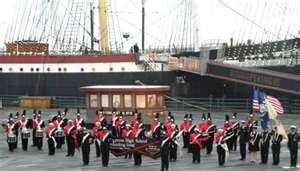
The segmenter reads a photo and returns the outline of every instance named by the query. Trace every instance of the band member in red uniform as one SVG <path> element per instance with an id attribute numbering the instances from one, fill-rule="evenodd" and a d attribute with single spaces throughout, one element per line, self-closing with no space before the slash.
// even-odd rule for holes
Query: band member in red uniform
<path id="1" fill-rule="evenodd" d="M 137 112 L 133 112 L 133 115 L 130 120 L 130 124 L 133 128 L 135 124 L 138 120 L 137 119 L 138 113 Z"/>
<path id="2" fill-rule="evenodd" d="M 233 133 L 233 135 L 228 141 L 230 145 L 229 147 L 228 145 L 229 151 L 235 150 L 233 151 L 236 151 L 237 147 L 237 143 L 238 131 L 240 125 L 239 120 L 237 117 L 237 113 L 235 111 L 232 117 L 232 121 L 229 121 L 229 125 L 232 129 Z"/>
<path id="3" fill-rule="evenodd" d="M 56 121 L 55 119 L 54 122 L 53 121 L 55 127 L 57 128 L 55 136 L 54 136 L 57 143 L 56 149 L 61 149 L 62 146 L 65 142 L 65 138 L 64 131 L 63 129 L 66 124 L 66 119 L 63 119 L 61 115 L 57 115 Z"/>
<path id="4" fill-rule="evenodd" d="M 140 123 L 137 121 L 134 126 L 133 130 L 131 131 L 130 136 L 133 139 L 137 139 L 142 137 L 143 130 L 139 127 Z M 133 152 L 134 161 L 134 165 L 137 166 L 141 166 L 142 162 L 142 159 L 141 154 L 137 153 L 138 152 Z"/>
<path id="5" fill-rule="evenodd" d="M 80 129 L 81 127 L 85 127 L 85 122 L 83 118 L 82 119 L 80 113 L 77 113 L 77 117 L 76 118 L 73 122 L 73 125 L 77 127 L 77 129 Z"/>
<path id="6" fill-rule="evenodd" d="M 72 120 L 69 120 L 67 125 L 65 126 L 64 127 L 64 132 L 66 136 L 67 148 L 67 155 L 65 156 L 69 156 L 73 157 L 75 152 L 75 148 L 76 134 L 76 126 L 74 126 Z"/>
<path id="7" fill-rule="evenodd" d="M 14 119 L 14 122 L 17 126 L 18 128 L 19 124 L 18 124 L 20 117 L 19 119 L 20 115 L 19 112 L 16 112 Z M 14 145 L 15 150 L 18 146 L 18 141 L 19 131 L 19 127 L 16 131 L 16 143 L 15 141 Z"/>
<path id="8" fill-rule="evenodd" d="M 11 151 L 12 153 L 15 147 L 15 144 L 17 140 L 16 131 L 18 129 L 18 125 L 14 123 L 13 118 L 12 119 L 11 116 L 6 124 L 2 124 L 3 129 L 4 127 L 4 132 L 7 133 L 7 141 L 10 153 Z"/>
<path id="9" fill-rule="evenodd" d="M 167 130 L 171 128 L 172 120 L 171 122 L 172 117 L 171 112 L 169 112 L 167 118 L 164 122 L 164 126 Z"/>
<path id="10" fill-rule="evenodd" d="M 112 136 L 116 137 L 117 135 L 117 131 L 115 127 L 116 123 L 118 119 L 118 115 L 117 112 L 113 112 L 111 117 L 109 119 L 110 127 L 112 132 Z"/>
<path id="11" fill-rule="evenodd" d="M 199 124 L 198 127 L 199 130 L 203 132 L 205 132 L 208 126 L 207 125 L 206 120 L 205 113 L 202 114 L 202 119 Z"/>
<path id="12" fill-rule="evenodd" d="M 43 145 L 43 137 L 44 133 L 43 131 L 45 126 L 44 122 L 41 118 L 41 114 L 38 114 L 36 120 L 35 118 L 32 122 L 32 128 L 36 131 L 33 131 L 35 135 L 34 142 L 32 143 L 36 145 L 39 150 L 41 150 Z"/>
<path id="13" fill-rule="evenodd" d="M 202 145 L 203 143 L 207 141 L 209 137 L 207 136 L 205 136 L 201 134 L 199 129 L 197 128 L 195 128 L 191 130 L 190 141 L 191 149 L 193 156 L 193 163 L 200 163 L 200 151 L 203 146 Z"/>
<path id="14" fill-rule="evenodd" d="M 97 110 L 96 113 L 97 117 L 96 115 L 95 122 L 94 123 L 98 122 L 102 125 L 100 126 L 107 126 L 107 121 L 102 110 L 100 111 Z"/>
<path id="15" fill-rule="evenodd" d="M 177 138 L 176 138 L 179 132 L 177 126 L 173 123 L 172 123 L 170 128 L 167 130 L 167 134 L 170 139 L 171 139 L 170 146 L 170 157 L 169 155 L 170 162 L 175 162 L 177 159 Z"/>
<path id="16" fill-rule="evenodd" d="M 214 137 L 216 136 L 214 136 L 216 132 L 216 124 L 215 126 L 212 122 L 212 120 L 209 112 L 207 115 L 207 126 L 208 126 L 206 130 L 205 129 L 205 134 L 209 136 L 208 140 L 206 142 L 206 152 L 208 155 L 211 154 L 213 147 Z"/>
<path id="17" fill-rule="evenodd" d="M 96 157 L 100 157 L 101 156 L 101 152 L 100 147 L 101 143 L 99 138 L 98 135 L 99 131 L 101 131 L 102 127 L 101 123 L 98 121 L 99 122 L 95 122 L 95 125 L 92 130 L 92 137 L 93 135 L 95 142 L 94 140 L 95 144 L 96 152 Z"/>
<path id="18" fill-rule="evenodd" d="M 89 163 L 90 148 L 90 144 L 94 143 L 93 142 L 93 137 L 89 134 L 91 133 L 88 133 L 86 128 L 84 127 L 80 128 L 82 129 L 82 135 L 80 139 L 81 143 L 80 144 L 82 152 L 82 155 L 83 165 L 88 165 Z"/>
<path id="19" fill-rule="evenodd" d="M 161 124 L 159 121 L 159 113 L 157 113 L 155 117 L 153 122 L 151 123 L 150 127 L 150 131 L 149 131 L 150 133 L 152 138 L 155 139 L 159 138 L 160 134 L 160 130 Z"/>
<path id="20" fill-rule="evenodd" d="M 130 137 L 131 132 L 131 128 L 130 124 L 126 124 L 126 125 L 121 127 L 121 138 L 126 139 L 124 138 Z M 127 154 L 125 154 L 125 159 L 129 158 L 130 160 L 132 157 L 132 153 L 131 152 Z"/>
<path id="21" fill-rule="evenodd" d="M 53 123 L 50 123 L 48 127 L 45 128 L 45 132 L 47 140 L 48 146 L 48 155 L 54 155 L 55 153 L 56 141 L 54 137 L 55 132 L 57 129 L 54 125 Z"/>
<path id="22" fill-rule="evenodd" d="M 99 132 L 98 136 L 101 142 L 101 146 L 100 146 L 102 154 L 102 165 L 103 167 L 107 167 L 109 162 L 109 154 L 111 139 L 111 134 L 108 132 L 106 127 L 103 127 L 102 131 Z"/>
<path id="23" fill-rule="evenodd" d="M 22 116 L 21 120 L 18 121 L 18 126 L 20 129 L 21 133 L 22 147 L 23 151 L 27 151 L 28 145 L 28 140 L 30 137 L 30 133 L 29 129 L 30 127 L 30 123 L 26 117 L 25 118 L 25 114 L 22 114 Z"/>
<path id="24" fill-rule="evenodd" d="M 126 123 L 123 119 L 122 113 L 120 113 L 118 120 L 117 120 L 115 125 L 115 129 L 117 133 L 117 137 L 121 137 L 121 126 L 125 126 L 126 124 Z"/>
<path id="25" fill-rule="evenodd" d="M 190 142 L 190 136 L 191 132 L 195 127 L 196 129 L 196 125 L 193 125 L 193 121 L 192 114 L 190 114 L 188 121 L 188 130 L 186 134 L 187 134 L 187 137 Z M 188 143 L 188 153 L 192 153 L 192 149 L 190 143 Z"/>
<path id="26" fill-rule="evenodd" d="M 223 166 L 228 159 L 229 153 L 229 152 L 226 141 L 232 136 L 234 135 L 232 134 L 226 134 L 226 130 L 223 128 L 224 129 L 219 129 L 218 133 L 216 134 L 215 141 L 217 145 L 217 147 L 218 161 L 220 166 Z"/>
<path id="27" fill-rule="evenodd" d="M 188 129 L 189 127 L 188 118 L 188 114 L 185 114 L 184 119 L 182 124 L 181 122 L 180 129 L 183 133 L 182 132 L 183 142 L 183 148 L 187 148 L 188 146 L 189 140 L 187 136 Z"/>

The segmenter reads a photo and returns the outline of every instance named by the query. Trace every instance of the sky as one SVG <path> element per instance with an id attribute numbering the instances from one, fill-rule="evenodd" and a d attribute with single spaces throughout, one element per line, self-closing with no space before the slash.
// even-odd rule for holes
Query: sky
<path id="1" fill-rule="evenodd" d="M 272 41 L 289 38 L 297 37 L 300 29 L 300 4 L 299 0 L 145 0 L 146 21 L 145 34 L 146 47 L 160 48 L 169 46 L 170 44 L 178 47 L 190 43 L 198 47 L 202 44 L 207 42 L 216 41 L 228 42 L 232 36 L 235 43 L 240 43 L 245 42 L 249 39 L 256 42 Z M 123 39 L 122 43 L 124 49 L 128 49 L 132 44 L 136 43 L 141 44 L 141 0 L 110 0 L 113 7 L 112 11 L 114 20 L 115 34 L 121 45 L 121 34 L 127 32 L 131 35 L 127 40 Z M 3 47 L 8 35 L 13 18 L 12 16 L 16 11 L 16 2 L 26 4 L 37 1 L 41 2 L 46 0 L 0 0 L 0 47 Z M 190 15 L 192 19 L 186 24 L 183 19 L 186 14 Z M 86 1 L 93 2 L 97 10 L 97 0 L 84 0 Z M 62 16 L 64 11 L 61 6 L 61 12 L 56 13 Z M 16 22 L 24 26 L 21 21 Z M 99 37 L 99 30 L 95 35 Z M 72 0 L 61 1 L 62 2 L 68 2 Z M 189 25 L 185 29 L 184 25 Z M 53 32 L 53 37 L 57 34 Z M 21 30 L 25 29 L 20 26 Z M 95 26 L 98 27 L 98 22 Z"/>

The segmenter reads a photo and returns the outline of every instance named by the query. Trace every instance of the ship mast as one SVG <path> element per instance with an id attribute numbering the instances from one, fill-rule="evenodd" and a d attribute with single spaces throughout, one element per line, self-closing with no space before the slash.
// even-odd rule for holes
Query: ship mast
<path id="1" fill-rule="evenodd" d="M 99 11 L 100 29 L 100 43 L 101 41 L 100 45 L 101 45 L 100 49 L 101 49 L 103 54 L 107 54 L 109 51 L 109 44 L 108 29 L 108 25 L 107 4 L 107 0 L 99 0 Z"/>
<path id="2" fill-rule="evenodd" d="M 145 0 L 142 0 L 142 53 L 144 53 L 144 50 L 145 46 L 144 48 L 145 36 Z"/>

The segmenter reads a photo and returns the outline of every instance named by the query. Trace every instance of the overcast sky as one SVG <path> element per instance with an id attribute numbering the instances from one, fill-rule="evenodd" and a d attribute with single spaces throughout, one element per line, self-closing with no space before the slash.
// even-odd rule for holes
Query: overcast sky
<path id="1" fill-rule="evenodd" d="M 220 39 L 228 42 L 232 36 L 236 42 L 245 42 L 248 38 L 257 42 L 289 38 L 297 35 L 300 28 L 300 4 L 299 0 L 146 0 L 145 9 L 146 7 L 146 47 L 157 47 L 168 46 L 172 41 L 172 44 L 180 44 L 182 37 L 182 19 L 184 14 L 183 9 L 189 7 L 191 10 L 192 21 L 191 22 L 192 28 L 186 29 L 193 34 L 183 33 L 195 44 L 200 44 L 208 40 L 215 39 Z M 113 5 L 117 4 L 113 12 L 115 18 L 116 36 L 121 37 L 119 33 L 129 32 L 131 37 L 127 42 L 123 41 L 126 47 L 136 42 L 140 45 L 141 37 L 141 0 L 111 0 Z M 35 1 L 43 1 L 41 0 L 0 0 L 0 47 L 3 47 L 5 38 L 7 34 L 8 27 L 12 21 L 11 15 L 15 8 L 14 4 L 16 1 L 29 3 Z M 98 0 L 88 0 L 95 1 L 95 6 Z M 190 2 L 191 6 L 187 6 L 188 2 Z"/>

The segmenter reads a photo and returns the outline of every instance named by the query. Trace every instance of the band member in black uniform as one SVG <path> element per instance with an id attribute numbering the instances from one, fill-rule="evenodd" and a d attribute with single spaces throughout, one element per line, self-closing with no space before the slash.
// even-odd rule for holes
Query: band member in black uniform
<path id="1" fill-rule="evenodd" d="M 297 132 L 297 127 L 293 125 L 290 127 L 290 131 L 288 135 L 288 148 L 290 152 L 290 165 L 291 167 L 295 167 L 297 166 L 297 162 L 298 146 L 298 141 L 300 141 L 300 137 L 298 133 Z"/>
<path id="2" fill-rule="evenodd" d="M 82 139 L 80 139 L 81 143 L 80 143 L 82 151 L 82 155 L 83 165 L 88 165 L 89 163 L 90 148 L 90 144 L 94 143 L 93 142 L 93 139 L 91 135 L 89 134 L 91 133 L 88 133 L 86 128 L 84 126 L 82 129 L 82 136 L 81 134 Z"/>
<path id="3" fill-rule="evenodd" d="M 207 115 L 207 123 L 208 127 L 205 133 L 209 136 L 208 140 L 206 142 L 206 152 L 208 155 L 211 154 L 211 153 L 213 149 L 213 144 L 216 131 L 216 124 L 215 126 L 212 122 L 212 120 L 209 112 Z"/>
<path id="4" fill-rule="evenodd" d="M 100 144 L 101 144 L 100 140 L 98 136 L 99 130 L 100 132 L 102 128 L 101 123 L 102 122 L 97 122 L 99 121 L 95 122 L 95 126 L 93 127 L 92 132 L 94 134 L 92 134 L 94 138 L 95 147 L 96 151 L 96 157 L 100 157 L 101 155 Z"/>
<path id="5" fill-rule="evenodd" d="M 251 133 L 250 131 L 249 140 L 249 149 L 251 157 L 251 163 L 255 163 L 256 161 L 257 155 L 257 151 L 259 151 L 259 144 L 261 136 L 260 135 L 257 131 L 257 127 L 258 126 L 254 125 L 252 131 Z"/>
<path id="6" fill-rule="evenodd" d="M 186 133 L 187 139 L 190 140 L 190 137 L 191 131 L 194 127 L 195 129 L 195 125 L 193 125 L 193 121 L 192 114 L 189 115 L 188 123 L 189 121 L 188 130 Z M 186 144 L 189 146 L 187 146 L 188 148 L 188 153 L 192 153 L 192 149 L 190 143 Z"/>
<path id="7" fill-rule="evenodd" d="M 61 115 L 57 115 L 57 131 L 56 131 L 57 133 L 55 138 L 57 142 L 57 147 L 55 148 L 60 149 L 61 149 L 62 145 L 65 144 L 65 136 L 63 132 L 64 132 L 63 129 L 66 124 L 67 121 L 66 118 L 62 118 L 62 116 Z"/>
<path id="8" fill-rule="evenodd" d="M 164 170 L 168 171 L 169 165 L 169 160 L 170 144 L 170 138 L 167 136 L 165 131 L 162 131 L 161 134 L 161 139 L 162 139 L 160 151 L 161 157 L 161 171 L 165 171 Z"/>
<path id="9" fill-rule="evenodd" d="M 179 131 L 178 130 L 177 125 L 175 125 L 173 115 L 171 120 L 173 120 L 171 126 L 170 130 L 167 130 L 171 132 L 170 135 L 170 137 L 172 141 L 170 143 L 170 157 L 169 155 L 170 162 L 176 162 L 177 158 L 177 146 L 178 148 L 176 137 Z"/>
<path id="10" fill-rule="evenodd" d="M 36 128 L 32 127 L 32 145 L 30 146 L 36 146 Z M 32 120 L 33 122 L 36 118 L 36 114 L 37 115 L 36 109 L 34 109 L 33 112 L 32 116 L 33 116 Z"/>
<path id="11" fill-rule="evenodd" d="M 271 149 L 272 147 L 273 159 L 273 165 L 278 165 L 280 161 L 280 151 L 281 147 L 282 135 L 278 134 L 277 129 L 277 127 L 275 127 L 273 133 L 271 141 L 272 142 Z"/>
<path id="12" fill-rule="evenodd" d="M 260 141 L 261 147 L 261 162 L 262 164 L 266 164 L 268 161 L 269 150 L 271 135 L 269 131 L 267 130 L 269 129 L 265 129 L 262 133 L 261 138 L 261 143 Z"/>
<path id="13" fill-rule="evenodd" d="M 217 135 L 216 133 L 215 141 L 217 145 L 217 146 L 218 162 L 220 166 L 222 166 L 227 162 L 229 153 L 228 147 L 226 141 L 228 141 L 233 135 L 232 133 L 228 134 L 226 134 L 226 130 L 223 126 L 223 128 L 218 130 Z"/>
<path id="14" fill-rule="evenodd" d="M 31 126 L 31 124 L 27 118 L 26 118 L 24 113 L 23 112 L 21 120 L 19 120 L 18 125 L 20 129 L 21 133 L 22 147 L 23 151 L 27 151 L 28 145 L 28 140 L 30 137 L 30 133 L 29 129 Z"/>
<path id="15" fill-rule="evenodd" d="M 109 162 L 109 154 L 111 139 L 111 134 L 108 132 L 106 127 L 102 127 L 104 128 L 100 131 L 99 136 L 100 141 L 101 139 L 101 145 L 100 145 L 102 156 L 102 165 L 103 167 L 107 167 Z"/>
<path id="16" fill-rule="evenodd" d="M 247 144 L 249 134 L 248 133 L 248 129 L 245 124 L 245 121 L 241 121 L 241 126 L 238 133 L 239 135 L 239 143 L 240 151 L 241 159 L 239 160 L 245 160 L 246 156 L 246 142 Z"/>

